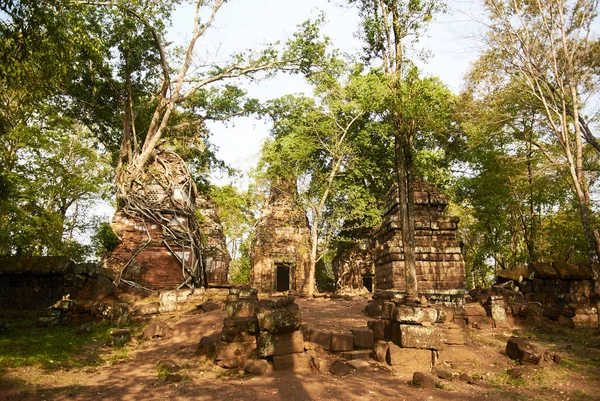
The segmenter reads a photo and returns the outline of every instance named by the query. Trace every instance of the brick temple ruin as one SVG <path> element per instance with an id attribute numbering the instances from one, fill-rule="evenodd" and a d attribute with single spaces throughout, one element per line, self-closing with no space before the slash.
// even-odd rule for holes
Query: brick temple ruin
<path id="1" fill-rule="evenodd" d="M 458 217 L 448 216 L 445 212 L 449 200 L 432 185 L 423 180 L 415 180 L 414 187 L 415 241 L 415 256 L 419 294 L 445 302 L 460 301 L 465 292 L 465 266 L 460 245 L 456 238 Z M 376 233 L 376 243 L 373 253 L 375 272 L 374 290 L 392 290 L 401 292 L 406 291 L 404 259 L 397 189 L 390 191 L 381 226 Z"/>
<path id="2" fill-rule="evenodd" d="M 147 243 L 133 258 L 122 274 L 120 278 L 153 290 L 170 289 L 178 288 L 185 280 L 181 262 L 173 255 L 173 251 L 186 260 L 192 257 L 190 250 L 183 250 L 178 247 L 169 248 L 164 244 L 162 228 L 155 224 L 147 222 L 140 218 L 133 218 L 125 215 L 121 212 L 117 212 L 113 218 L 111 226 L 121 241 L 117 247 L 109 256 L 109 266 L 117 270 L 126 264 L 134 253 L 142 246 Z M 206 278 L 209 285 L 223 285 L 227 283 L 230 258 L 225 245 L 225 238 L 216 208 L 211 200 L 203 196 L 197 196 L 196 203 L 198 212 L 205 218 L 200 224 L 200 229 L 204 240 L 202 257 L 205 268 Z M 170 220 L 170 226 L 174 227 L 180 224 L 188 224 L 185 218 L 169 216 Z M 160 192 L 154 195 L 160 197 Z"/>
<path id="3" fill-rule="evenodd" d="M 341 292 L 352 292 L 363 287 L 370 292 L 374 292 L 374 283 L 375 267 L 373 259 L 373 242 L 371 238 L 364 238 L 358 243 L 348 248 L 339 250 L 337 254 L 332 261 L 332 268 L 334 275 L 336 286 L 336 291 Z"/>
<path id="4" fill-rule="evenodd" d="M 304 211 L 296 205 L 297 190 L 295 181 L 281 180 L 272 184 L 268 201 L 263 209 L 255 230 L 255 239 L 252 246 L 251 255 L 252 266 L 251 285 L 262 292 L 282 292 L 286 291 L 303 292 L 308 271 L 310 247 L 308 222 Z"/>
<path id="5" fill-rule="evenodd" d="M 477 289 L 470 292 L 473 298 L 480 300 L 509 290 L 513 291 L 513 297 L 504 296 L 499 302 L 516 320 L 530 318 L 530 315 L 543 317 L 562 325 L 571 327 L 586 326 L 597 326 L 599 321 L 598 310 L 599 303 L 594 294 L 594 279 L 591 266 L 586 263 L 573 264 L 556 262 L 552 263 L 532 262 L 527 268 L 499 271 L 497 278 L 498 284 L 489 289 Z"/>
<path id="6" fill-rule="evenodd" d="M 204 239 L 203 248 L 203 255 L 207 281 L 209 286 L 221 286 L 228 283 L 228 275 L 231 258 L 227 249 L 225 236 L 223 232 L 223 228 L 219 216 L 217 206 L 213 200 L 206 196 L 200 194 L 196 200 L 197 210 L 203 217 L 203 221 L 200 222 L 200 229 Z"/>
<path id="7" fill-rule="evenodd" d="M 181 158 L 171 153 L 165 152 L 160 154 L 161 160 L 155 161 L 151 168 L 156 171 L 155 175 L 167 183 L 162 183 L 156 178 L 137 189 L 153 208 L 160 211 L 159 216 L 164 225 L 138 215 L 134 216 L 129 215 L 118 209 L 112 220 L 111 227 L 120 240 L 118 245 L 108 256 L 106 265 L 119 274 L 119 280 L 135 288 L 142 288 L 150 290 L 169 290 L 192 285 L 190 278 L 202 276 L 202 265 L 207 276 L 201 280 L 210 284 L 226 284 L 230 259 L 225 246 L 225 241 L 215 204 L 204 196 L 198 194 L 195 188 L 186 177 L 187 167 Z M 177 213 L 178 205 L 203 217 L 197 221 L 203 248 L 201 254 L 180 241 L 170 239 L 166 234 L 170 232 L 185 233 L 190 225 L 188 218 Z"/>

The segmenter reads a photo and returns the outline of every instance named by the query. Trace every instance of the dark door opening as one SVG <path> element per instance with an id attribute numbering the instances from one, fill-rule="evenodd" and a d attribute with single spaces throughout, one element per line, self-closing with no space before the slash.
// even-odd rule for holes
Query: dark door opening
<path id="1" fill-rule="evenodd" d="M 290 266 L 286 264 L 276 264 L 276 291 L 281 292 L 290 291 Z"/>
<path id="2" fill-rule="evenodd" d="M 373 276 L 363 276 L 363 285 L 369 292 L 373 292 Z"/>

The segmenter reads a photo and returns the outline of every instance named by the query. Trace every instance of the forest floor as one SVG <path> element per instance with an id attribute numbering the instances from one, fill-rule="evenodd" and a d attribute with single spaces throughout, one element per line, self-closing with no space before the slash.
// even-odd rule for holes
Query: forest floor
<path id="1" fill-rule="evenodd" d="M 25 327 L 23 322 L 9 322 L 4 334 L 0 333 L 0 400 L 283 400 L 519 400 L 600 400 L 600 332 L 596 329 L 570 329 L 547 326 L 535 329 L 499 330 L 469 330 L 466 345 L 450 347 L 440 352 L 440 362 L 457 373 L 466 373 L 471 376 L 471 382 L 440 380 L 433 389 L 414 388 L 410 383 L 413 370 L 395 370 L 371 360 L 369 368 L 340 377 L 330 374 L 328 366 L 338 357 L 330 354 L 321 359 L 321 369 L 301 373 L 292 371 L 274 372 L 260 376 L 252 376 L 236 370 L 226 370 L 199 358 L 196 352 L 200 337 L 220 332 L 225 312 L 218 310 L 200 314 L 177 314 L 157 317 L 173 330 L 167 338 L 144 341 L 135 339 L 125 346 L 116 349 L 107 344 L 107 329 L 102 326 L 83 336 L 55 328 L 35 329 Z M 302 312 L 304 322 L 317 327 L 341 329 L 366 325 L 367 316 L 362 312 L 367 300 L 354 301 L 338 299 L 297 300 Z M 515 334 L 527 337 L 543 351 L 560 356 L 562 363 L 543 362 L 539 365 L 527 367 L 522 378 L 512 379 L 508 371 L 516 365 L 504 354 L 507 338 Z M 178 367 L 177 375 L 165 375 L 158 365 L 163 360 Z M 71 347 L 60 350 L 62 345 Z M 144 326 L 138 326 L 138 334 Z"/>

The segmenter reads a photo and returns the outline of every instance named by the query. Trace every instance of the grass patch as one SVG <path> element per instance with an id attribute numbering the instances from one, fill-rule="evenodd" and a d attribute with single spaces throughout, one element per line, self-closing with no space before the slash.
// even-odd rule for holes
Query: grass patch
<path id="1" fill-rule="evenodd" d="M 517 377 L 519 378 L 512 377 L 510 373 L 506 370 L 496 374 L 489 379 L 490 383 L 498 385 L 526 386 L 527 384 L 526 380 L 522 377 Z"/>
<path id="2" fill-rule="evenodd" d="M 47 327 L 34 327 L 32 320 L 15 320 L 7 322 L 7 331 L 0 335 L 0 369 L 13 368 L 24 366 L 33 366 L 45 369 L 75 368 L 84 366 L 97 365 L 102 362 L 97 356 L 81 352 L 83 347 L 93 342 L 100 341 L 104 344 L 109 340 L 109 334 L 112 327 L 107 323 L 92 325 L 90 333 L 77 335 L 77 328 L 65 326 Z"/>
<path id="3" fill-rule="evenodd" d="M 451 390 L 451 387 L 447 384 L 443 383 L 439 381 L 436 381 L 435 383 L 435 387 L 436 389 L 447 390 Z"/>
<path id="4" fill-rule="evenodd" d="M 156 367 L 157 377 L 159 380 L 166 380 L 167 378 L 171 373 L 169 369 L 167 367 L 158 365 L 160 366 L 158 366 Z"/>
<path id="5" fill-rule="evenodd" d="M 128 350 L 127 348 L 118 348 L 108 357 L 107 362 L 111 365 L 115 365 L 119 363 L 128 361 L 131 359 L 129 355 Z"/>

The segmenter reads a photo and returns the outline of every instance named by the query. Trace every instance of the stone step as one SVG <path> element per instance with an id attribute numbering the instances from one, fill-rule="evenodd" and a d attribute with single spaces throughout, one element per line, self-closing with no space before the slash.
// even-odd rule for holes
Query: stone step
<path id="1" fill-rule="evenodd" d="M 371 359 L 372 350 L 353 350 L 355 351 L 350 351 L 342 352 L 341 354 L 342 358 L 343 358 L 349 361 L 354 360 L 363 360 L 367 361 Z"/>

